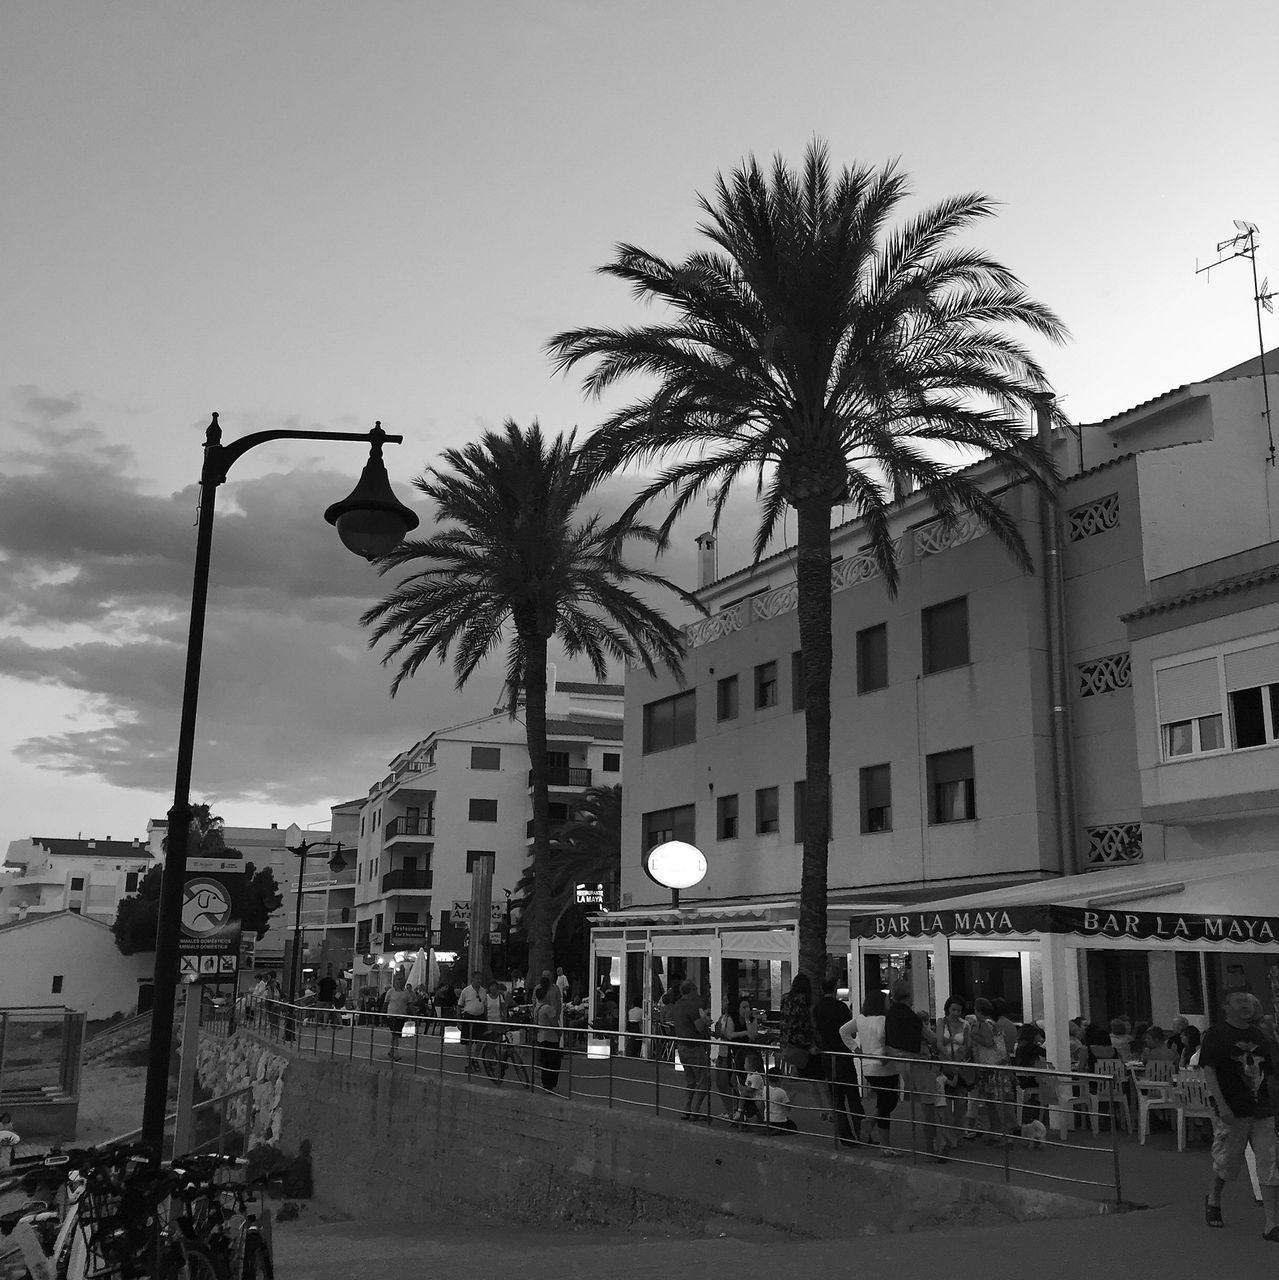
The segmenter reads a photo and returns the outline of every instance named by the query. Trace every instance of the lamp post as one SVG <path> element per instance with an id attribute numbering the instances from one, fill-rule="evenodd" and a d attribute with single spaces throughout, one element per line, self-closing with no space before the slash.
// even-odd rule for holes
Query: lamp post
<path id="1" fill-rule="evenodd" d="M 341 541 L 352 551 L 372 561 L 392 551 L 409 531 L 417 527 L 419 518 L 395 498 L 381 457 L 384 443 L 402 443 L 403 436 L 384 433 L 379 422 L 368 434 L 276 429 L 253 433 L 224 445 L 217 413 L 213 414 L 205 436 L 187 653 L 177 753 L 174 798 L 168 817 L 168 850 L 162 878 L 157 927 L 153 1009 L 142 1123 L 142 1140 L 150 1146 L 153 1160 L 158 1162 L 162 1155 L 188 842 L 191 822 L 190 788 L 216 492 L 236 459 L 257 445 L 279 439 L 367 441 L 371 452 L 357 485 L 349 496 L 325 510 L 325 519 L 336 526 Z"/>
<path id="2" fill-rule="evenodd" d="M 286 850 L 301 860 L 297 882 L 293 949 L 290 967 L 288 998 L 289 1004 L 295 1004 L 300 986 L 302 942 L 301 917 L 303 888 L 307 858 L 312 850 L 323 846 L 334 847 L 334 852 L 328 862 L 331 871 L 336 875 L 346 868 L 346 861 L 342 856 L 343 842 L 326 839 L 309 842 L 303 839 L 303 832 L 295 823 L 286 830 Z"/>

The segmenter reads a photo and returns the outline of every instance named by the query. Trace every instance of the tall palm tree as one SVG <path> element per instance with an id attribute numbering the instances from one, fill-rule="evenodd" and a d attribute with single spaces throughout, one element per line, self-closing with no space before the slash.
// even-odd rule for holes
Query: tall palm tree
<path id="1" fill-rule="evenodd" d="M 639 299 L 665 303 L 665 317 L 638 328 L 585 328 L 559 334 L 547 345 L 560 370 L 592 361 L 584 386 L 594 396 L 632 373 L 656 378 L 655 389 L 606 419 L 587 447 L 602 470 L 670 457 L 667 467 L 640 493 L 633 510 L 662 492 L 674 497 L 663 531 L 704 491 L 710 490 L 716 524 L 735 480 L 754 475 L 763 506 L 753 549 L 760 558 L 788 506 L 797 513 L 798 621 L 805 676 L 806 779 L 799 929 L 801 967 L 816 984 L 825 972 L 830 726 L 832 510 L 845 505 L 862 520 L 888 591 L 895 592 L 899 576 L 889 527 L 892 508 L 913 486 L 925 491 L 938 515 L 952 521 L 965 511 L 978 518 L 1028 570 L 1030 559 L 1014 520 L 978 480 L 929 455 L 939 444 L 996 461 L 1011 478 L 1051 487 L 1055 477 L 1050 461 L 1027 438 L 1020 423 L 1031 399 L 1048 387 L 1035 357 L 1007 331 L 1015 326 L 1056 342 L 1066 331 L 1051 310 L 1030 298 L 1015 275 L 983 252 L 952 245 L 955 234 L 993 213 L 992 201 L 977 193 L 949 198 L 890 229 L 888 223 L 909 191 L 897 166 L 845 168 L 833 177 L 824 144 L 813 142 L 798 173 L 778 158 L 768 176 L 751 157 L 699 201 L 709 247 L 675 263 L 625 243 L 601 272 L 627 282 Z"/>
<path id="2" fill-rule="evenodd" d="M 551 842 L 551 875 L 545 900 L 550 902 L 552 937 L 558 934 L 565 915 L 576 909 L 580 917 L 586 914 L 576 905 L 575 892 L 579 883 L 616 885 L 620 876 L 621 852 L 621 785 L 588 787 L 573 804 L 571 817 L 553 835 Z M 532 895 L 536 877 L 531 866 L 526 868 L 515 888 L 515 899 L 526 902 Z"/>
<path id="3" fill-rule="evenodd" d="M 370 646 L 391 640 L 382 663 L 398 662 L 391 695 L 429 659 L 451 660 L 459 689 L 483 662 L 504 644 L 511 716 L 523 701 L 532 786 L 535 889 L 532 914 L 530 972 L 535 975 L 551 964 L 552 920 L 544 888 L 550 884 L 546 705 L 548 644 L 555 638 L 570 658 L 586 657 L 600 681 L 606 679 L 609 662 L 637 663 L 652 675 L 658 662 L 681 674 L 682 632 L 636 594 L 634 587 L 666 587 L 692 603 L 692 598 L 657 573 L 628 563 L 624 554 L 632 544 L 655 548 L 661 535 L 629 513 L 613 521 L 581 510 L 600 477 L 585 466 L 573 431 L 548 440 L 535 422 L 525 430 L 508 420 L 502 432 L 486 432 L 480 440 L 442 454 L 442 466 L 430 468 L 413 483 L 434 505 L 437 531 L 428 539 L 407 541 L 378 563 L 380 574 L 406 568 L 412 571 L 360 620 L 373 629 Z"/>

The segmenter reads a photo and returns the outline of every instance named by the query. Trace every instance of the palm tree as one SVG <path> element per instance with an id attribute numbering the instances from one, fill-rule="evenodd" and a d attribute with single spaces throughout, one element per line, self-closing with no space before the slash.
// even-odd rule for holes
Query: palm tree
<path id="1" fill-rule="evenodd" d="M 616 885 L 620 876 L 621 854 L 621 785 L 588 787 L 573 804 L 571 818 L 554 833 L 551 843 L 551 874 L 545 899 L 549 904 L 553 940 L 568 912 L 578 913 L 572 928 L 579 928 L 587 912 L 577 907 L 575 893 L 578 883 Z M 515 888 L 515 899 L 527 902 L 537 881 L 532 866 L 526 868 Z"/>
<path id="2" fill-rule="evenodd" d="M 637 498 L 632 510 L 663 492 L 674 496 L 662 533 L 701 494 L 709 489 L 716 524 L 736 480 L 753 475 L 763 504 L 753 550 L 758 561 L 788 506 L 797 513 L 798 623 L 805 676 L 806 786 L 799 926 L 801 967 L 816 984 L 825 975 L 830 727 L 832 510 L 846 505 L 862 521 L 887 588 L 895 593 L 898 577 L 889 520 L 893 507 L 914 486 L 925 492 L 938 515 L 951 522 L 967 511 L 980 520 L 1028 570 L 1031 562 L 1014 520 L 978 480 L 930 456 L 929 448 L 954 445 L 964 454 L 993 459 L 1010 478 L 1050 487 L 1056 478 L 1050 460 L 1028 440 L 1020 423 L 1030 400 L 1048 388 L 1044 371 L 1007 329 L 1015 325 L 1055 342 L 1066 332 L 1051 310 L 1031 299 L 1015 275 L 983 252 L 952 245 L 955 234 L 994 212 L 992 202 L 980 193 L 952 197 L 890 229 L 888 223 L 909 191 L 897 166 L 846 168 L 833 178 L 824 144 L 813 142 L 798 173 L 778 158 L 767 177 L 752 158 L 717 183 L 714 198 L 699 200 L 710 248 L 673 263 L 625 243 L 601 272 L 628 283 L 638 298 L 666 304 L 667 317 L 641 328 L 586 328 L 558 334 L 547 346 L 559 370 L 592 361 L 584 386 L 595 397 L 631 373 L 656 378 L 655 389 L 608 418 L 586 446 L 601 470 L 675 456 Z"/>
<path id="3" fill-rule="evenodd" d="M 535 890 L 532 913 L 530 974 L 550 965 L 552 921 L 545 889 L 550 883 L 546 704 L 548 644 L 555 638 L 570 658 L 586 657 L 600 681 L 607 677 L 609 661 L 637 663 L 652 675 L 658 661 L 681 675 L 682 633 L 635 593 L 634 586 L 668 588 L 695 605 L 691 597 L 656 573 L 627 563 L 623 555 L 631 544 L 656 547 L 661 535 L 629 514 L 612 521 L 580 510 L 599 479 L 584 463 L 573 432 L 548 440 L 535 422 L 527 430 L 508 420 L 502 433 L 486 432 L 480 440 L 442 454 L 442 466 L 430 468 L 413 483 L 435 506 L 436 533 L 425 540 L 407 541 L 379 563 L 380 574 L 407 567 L 413 571 L 361 618 L 373 630 L 370 646 L 391 639 L 382 664 L 399 660 L 391 695 L 429 659 L 451 660 L 458 688 L 505 643 L 510 715 L 523 701 L 532 785 Z"/>

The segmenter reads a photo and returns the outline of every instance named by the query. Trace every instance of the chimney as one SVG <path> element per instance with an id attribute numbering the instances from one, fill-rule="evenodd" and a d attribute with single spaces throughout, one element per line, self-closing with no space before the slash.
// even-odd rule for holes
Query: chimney
<path id="1" fill-rule="evenodd" d="M 718 578 L 717 561 L 717 539 L 713 533 L 705 532 L 697 537 L 696 542 L 698 549 L 698 589 L 706 587 Z"/>

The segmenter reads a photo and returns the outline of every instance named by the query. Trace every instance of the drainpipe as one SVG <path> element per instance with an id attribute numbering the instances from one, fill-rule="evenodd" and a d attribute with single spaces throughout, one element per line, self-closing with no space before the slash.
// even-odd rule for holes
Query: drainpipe
<path id="1" fill-rule="evenodd" d="M 1062 560 L 1060 520 L 1056 501 L 1052 495 L 1040 493 L 1040 506 L 1045 614 L 1048 648 L 1051 713 L 1050 729 L 1053 752 L 1054 793 L 1059 858 L 1062 874 L 1069 875 L 1081 871 L 1076 817 L 1074 766 L 1069 712 L 1068 653 L 1065 616 L 1064 569 Z M 1035 398 L 1036 435 L 1044 452 L 1052 456 L 1051 427 L 1052 397 L 1046 395 Z"/>

